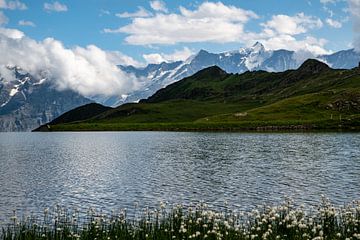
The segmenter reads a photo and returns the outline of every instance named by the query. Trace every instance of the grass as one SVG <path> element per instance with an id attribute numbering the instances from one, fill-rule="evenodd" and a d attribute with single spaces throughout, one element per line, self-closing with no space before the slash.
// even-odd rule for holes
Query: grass
<path id="1" fill-rule="evenodd" d="M 189 207 L 178 205 L 168 206 L 164 203 L 160 203 L 159 207 L 152 209 L 147 208 L 139 209 L 135 206 L 133 217 L 128 216 L 126 209 L 108 215 L 96 212 L 90 209 L 85 217 L 81 217 L 77 210 L 70 211 L 58 206 L 51 211 L 46 209 L 41 219 L 31 216 L 19 221 L 16 216 L 11 218 L 12 223 L 5 227 L 0 234 L 1 239 L 6 240 L 59 239 L 94 239 L 98 240 L 117 239 L 121 240 L 142 239 L 164 240 L 169 239 L 240 239 L 252 239 L 256 240 L 265 239 L 313 239 L 317 240 L 326 239 L 360 239 L 360 202 L 355 201 L 344 207 L 335 207 L 324 197 L 318 208 L 310 209 L 294 206 L 293 202 L 287 201 L 276 207 L 263 206 L 248 212 L 244 212 L 228 209 L 225 202 L 224 211 L 212 211 L 206 204 L 202 203 Z"/>
<path id="2" fill-rule="evenodd" d="M 295 120 L 297 119 L 288 120 L 256 121 L 242 121 L 234 122 L 230 121 L 224 122 L 208 122 L 203 119 L 201 121 L 189 122 L 148 123 L 129 123 L 107 122 L 96 122 L 92 123 L 86 122 L 83 123 L 51 125 L 51 131 L 259 131 L 263 132 L 264 131 L 360 131 L 360 116 L 356 115 L 351 117 L 351 121 L 343 116 L 341 120 L 337 119 L 338 115 L 334 115 L 334 119 Z"/>
<path id="3" fill-rule="evenodd" d="M 360 131 L 360 69 L 344 70 L 327 70 L 317 74 L 306 72 L 301 69 L 279 73 L 270 73 L 259 71 L 228 75 L 215 68 L 208 68 L 192 76 L 174 83 L 159 91 L 146 100 L 139 103 L 125 104 L 85 120 L 50 125 L 52 131 L 115 131 L 150 130 L 175 131 L 221 131 L 286 130 L 323 130 L 330 131 L 337 130 Z M 80 115 L 74 111 L 73 115 Z"/>
<path id="4" fill-rule="evenodd" d="M 261 103 L 261 99 L 245 99 L 237 103 L 231 102 L 205 102 L 193 100 L 173 100 L 157 103 L 128 104 L 121 107 L 121 111 L 115 109 L 95 118 L 80 122 L 75 122 L 67 124 L 52 125 L 51 130 L 56 131 L 108 131 L 151 130 L 174 131 L 233 131 L 274 130 L 325 130 L 330 131 L 337 130 L 360 131 L 360 115 L 358 103 L 359 96 L 359 88 L 348 88 L 307 94 L 291 97 L 268 104 Z"/>

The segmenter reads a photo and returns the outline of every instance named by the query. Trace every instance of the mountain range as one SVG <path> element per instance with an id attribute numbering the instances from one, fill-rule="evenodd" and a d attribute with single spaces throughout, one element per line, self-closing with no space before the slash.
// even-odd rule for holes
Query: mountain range
<path id="1" fill-rule="evenodd" d="M 169 63 L 164 62 L 159 64 L 150 64 L 143 68 L 136 68 L 132 66 L 118 66 L 124 71 L 128 73 L 133 74 L 140 79 L 145 79 L 143 86 L 140 90 L 131 93 L 125 98 L 111 98 L 108 102 L 101 102 L 106 105 L 115 106 L 128 102 L 135 102 L 148 97 L 155 93 L 159 89 L 163 88 L 172 83 L 192 75 L 197 72 L 205 68 L 212 66 L 217 66 L 229 73 L 243 73 L 247 71 L 251 71 L 262 70 L 270 72 L 280 72 L 291 69 L 297 69 L 307 58 L 314 58 L 325 63 L 335 69 L 350 69 L 358 66 L 360 59 L 360 54 L 353 49 L 341 51 L 328 55 L 324 55 L 314 56 L 307 53 L 296 52 L 287 50 L 266 50 L 261 43 L 257 42 L 252 47 L 220 53 L 211 53 L 201 49 L 197 54 L 184 61 L 180 61 Z"/>
<path id="2" fill-rule="evenodd" d="M 50 82 L 45 79 L 38 79 L 19 68 L 7 66 L 6 70 L 11 78 L 6 79 L 0 75 L 0 131 L 28 131 L 57 117 L 63 113 L 81 105 L 93 102 L 89 99 L 88 99 L 73 91 L 69 90 L 58 91 Z"/>
<path id="3" fill-rule="evenodd" d="M 308 59 L 298 69 L 279 72 L 267 72 L 262 70 L 250 71 L 240 74 L 228 73 L 216 66 L 209 67 L 159 90 L 147 99 L 143 99 L 138 103 L 127 103 L 115 108 L 106 109 L 104 106 L 91 104 L 72 110 L 37 130 L 53 131 L 146 130 L 204 131 L 215 130 L 277 130 L 329 130 L 334 131 L 343 130 L 360 131 L 360 66 L 349 70 L 341 69 L 332 69 L 326 64 L 317 60 Z M 87 118 L 83 117 L 85 112 Z"/>
<path id="4" fill-rule="evenodd" d="M 190 76 L 201 70 L 211 66 L 217 66 L 229 73 L 243 73 L 247 71 L 253 71 L 262 70 L 270 72 L 279 72 L 291 69 L 296 69 L 305 61 L 308 55 L 303 53 L 285 50 L 278 50 L 272 51 L 266 50 L 261 43 L 256 43 L 252 47 L 221 53 L 212 53 L 202 50 L 184 61 L 169 62 L 165 62 L 158 64 L 150 64 L 145 67 L 139 68 L 119 65 L 118 67 L 127 73 L 134 74 L 142 83 L 142 87 L 136 91 L 107 98 L 88 98 L 70 90 L 62 91 L 56 89 L 46 78 L 38 79 L 33 76 L 22 69 L 12 66 L 5 66 L 9 73 L 5 76 L 0 76 L 0 131 L 27 131 L 36 127 L 57 117 L 63 113 L 73 108 L 92 102 L 97 102 L 107 106 L 118 106 L 125 103 L 134 102 L 148 98 L 160 89 L 182 79 Z M 326 63 L 333 68 L 348 69 L 356 67 L 360 61 L 360 54 L 351 49 L 342 51 L 329 55 L 316 56 L 316 59 Z"/>

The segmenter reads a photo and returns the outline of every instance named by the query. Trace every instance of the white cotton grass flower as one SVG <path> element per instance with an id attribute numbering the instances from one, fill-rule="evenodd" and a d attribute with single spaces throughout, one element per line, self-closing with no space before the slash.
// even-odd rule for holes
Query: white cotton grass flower
<path id="1" fill-rule="evenodd" d="M 360 201 L 354 202 L 344 207 L 335 207 L 327 201 L 317 208 L 310 209 L 306 206 L 297 207 L 289 200 L 278 206 L 263 206 L 247 211 L 241 211 L 227 207 L 225 211 L 217 211 L 211 208 L 205 207 L 204 202 L 189 205 L 177 204 L 171 205 L 164 201 L 160 201 L 157 208 L 144 207 L 137 210 L 135 216 L 131 215 L 132 210 L 122 209 L 118 211 L 111 211 L 110 216 L 93 208 L 88 209 L 88 219 L 83 219 L 81 211 L 70 211 L 63 207 L 59 206 L 54 207 L 54 212 L 44 209 L 44 213 L 46 224 L 41 222 L 33 222 L 32 225 L 38 229 L 46 229 L 46 234 L 56 230 L 59 234 L 68 234 L 66 224 L 70 224 L 71 228 L 70 237 L 76 239 L 81 235 L 81 231 L 93 230 L 102 234 L 103 239 L 115 239 L 109 236 L 109 227 L 122 226 L 123 229 L 133 229 L 126 235 L 132 237 L 139 236 L 137 231 L 143 231 L 143 237 L 150 238 L 158 231 L 172 239 L 205 239 L 209 238 L 216 239 L 223 239 L 229 236 L 241 239 L 288 239 L 292 237 L 299 239 L 328 239 L 329 224 L 334 221 L 338 227 L 330 235 L 337 239 L 343 239 L 347 237 L 353 240 L 360 239 L 358 229 L 360 210 Z M 34 220 L 34 216 L 30 215 L 26 218 L 27 224 Z M 20 224 L 17 218 L 12 220 L 14 224 Z M 40 232 L 38 236 L 42 236 L 43 232 Z"/>

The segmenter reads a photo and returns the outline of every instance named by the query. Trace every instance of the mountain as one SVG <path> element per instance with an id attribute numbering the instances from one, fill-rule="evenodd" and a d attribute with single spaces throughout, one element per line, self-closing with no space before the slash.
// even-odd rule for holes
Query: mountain
<path id="1" fill-rule="evenodd" d="M 142 68 L 138 68 L 131 66 L 119 66 L 119 68 L 128 73 L 133 74 L 138 77 L 141 86 L 139 90 L 125 94 L 110 97 L 98 96 L 94 96 L 89 99 L 74 92 L 69 90 L 65 91 L 59 91 L 45 78 L 36 78 L 25 71 L 15 67 L 6 66 L 4 70 L 1 65 L 3 76 L 0 76 L 0 131 L 25 131 L 50 121 L 66 111 L 91 102 L 96 102 L 108 106 L 118 106 L 125 103 L 137 102 L 151 96 L 160 89 L 165 87 L 184 78 L 191 76 L 201 70 L 213 66 L 217 66 L 229 73 L 244 73 L 248 71 L 253 71 L 262 70 L 270 72 L 281 72 L 286 70 L 298 68 L 303 62 L 307 55 L 296 52 L 285 50 L 267 51 L 261 43 L 256 43 L 252 47 L 221 53 L 211 53 L 204 50 L 199 51 L 196 55 L 192 56 L 185 61 L 169 62 L 171 63 L 150 64 Z M 333 68 L 350 69 L 358 65 L 360 61 L 360 54 L 351 49 L 328 55 L 317 56 L 317 59 L 323 61 Z"/>
<path id="2" fill-rule="evenodd" d="M 341 69 L 350 69 L 356 67 L 360 61 L 360 53 L 355 51 L 354 49 L 349 49 L 351 50 L 346 50 L 340 51 L 330 55 L 325 55 L 319 56 L 319 60 L 320 59 L 329 64 L 332 68 Z"/>
<path id="3" fill-rule="evenodd" d="M 132 66 L 118 66 L 125 72 L 136 75 L 139 78 L 144 79 L 143 86 L 140 90 L 131 93 L 125 98 L 112 98 L 105 102 L 108 105 L 117 106 L 123 103 L 130 102 L 135 102 L 150 96 L 160 89 L 172 83 L 189 76 L 205 68 L 212 66 L 217 66 L 229 73 L 242 73 L 249 71 L 262 70 L 272 72 L 281 72 L 287 70 L 297 68 L 308 58 L 294 51 L 282 50 L 269 51 L 265 49 L 261 43 L 257 42 L 251 48 L 242 48 L 238 50 L 221 53 L 216 54 L 201 50 L 195 55 L 185 61 L 181 61 L 170 63 L 151 64 L 144 68 L 136 68 Z M 317 59 L 326 63 L 333 68 L 340 69 L 350 69 L 356 67 L 360 61 L 360 54 L 351 49 L 351 50 L 342 51 L 329 55 L 316 56 Z"/>
<path id="4" fill-rule="evenodd" d="M 50 121 L 56 117 L 78 106 L 92 102 L 92 101 L 72 91 L 68 90 L 60 91 L 55 88 L 45 79 L 38 79 L 19 68 L 7 66 L 5 72 L 7 76 L 0 76 L 0 131 L 28 131 L 40 125 Z"/>
<path id="5" fill-rule="evenodd" d="M 67 130 L 205 130 L 301 130 L 307 129 L 340 130 L 338 129 L 360 131 L 360 68 L 354 68 L 349 70 L 341 69 L 332 69 L 326 64 L 314 59 L 308 59 L 297 70 L 287 70 L 283 72 L 250 71 L 240 74 L 227 73 L 222 69 L 216 66 L 204 69 L 191 76 L 171 84 L 160 90 L 150 97 L 137 103 L 128 103 L 101 113 L 88 119 L 80 121 L 75 114 L 72 118 L 77 120 L 63 124 L 50 124 L 50 130 L 56 131 Z"/>
<path id="6" fill-rule="evenodd" d="M 73 109 L 65 113 L 51 121 L 47 124 L 41 126 L 34 131 L 47 131 L 48 129 L 48 125 L 64 124 L 72 122 L 80 121 L 90 119 L 93 117 L 98 115 L 111 109 L 113 109 L 111 107 L 107 107 L 100 104 L 95 103 L 91 103 Z"/>

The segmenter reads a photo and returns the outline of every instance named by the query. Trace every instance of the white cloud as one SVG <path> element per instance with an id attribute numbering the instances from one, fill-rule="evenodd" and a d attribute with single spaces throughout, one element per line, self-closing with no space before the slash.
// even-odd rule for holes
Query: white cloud
<path id="1" fill-rule="evenodd" d="M 154 46 L 152 45 L 187 43 L 204 42 L 224 43 L 235 42 L 249 46 L 258 41 L 262 42 L 269 49 L 287 49 L 296 51 L 302 49 L 309 51 L 315 54 L 323 54 L 328 52 L 325 48 L 327 41 L 324 39 L 318 39 L 311 36 L 310 31 L 323 27 L 323 22 L 317 17 L 306 15 L 303 13 L 299 13 L 292 16 L 284 15 L 274 15 L 267 21 L 260 24 L 263 29 L 259 32 L 246 31 L 245 26 L 250 20 L 259 18 L 256 13 L 233 6 L 224 4 L 220 2 L 203 2 L 194 9 L 190 9 L 180 6 L 179 13 L 157 13 L 153 16 L 149 17 L 133 17 L 131 23 L 117 29 L 103 29 L 108 33 L 123 33 L 127 34 L 125 41 L 130 44 L 135 45 L 143 45 Z M 144 59 L 148 62 L 156 62 L 169 61 L 163 54 L 157 53 L 143 55 Z"/>
<path id="2" fill-rule="evenodd" d="M 113 60 L 118 59 L 111 53 L 106 52 L 91 44 L 85 48 L 81 47 L 67 48 L 59 41 L 52 38 L 46 38 L 45 40 L 38 42 L 26 36 L 14 36 L 21 31 L 10 29 L 0 29 L 0 51 L 3 55 L 0 59 L 0 65 L 4 66 L 9 65 L 18 66 L 35 76 L 41 78 L 45 77 L 55 85 L 59 89 L 71 89 L 80 93 L 86 96 L 99 95 L 106 95 L 108 96 L 125 94 L 137 88 L 138 84 L 136 78 L 123 72 L 115 65 L 120 63 Z"/>
<path id="3" fill-rule="evenodd" d="M 326 39 L 312 37 L 309 32 L 314 29 L 321 28 L 323 25 L 322 21 L 318 18 L 312 16 L 308 16 L 303 13 L 299 13 L 293 16 L 283 15 L 274 15 L 269 21 L 262 23 L 263 29 L 259 34 L 251 33 L 247 34 L 249 41 L 254 39 L 263 43 L 267 49 L 277 50 L 278 49 L 285 49 L 289 50 L 306 52 L 307 54 L 318 55 L 330 53 L 325 48 L 327 41 Z"/>
<path id="4" fill-rule="evenodd" d="M 160 64 L 158 63 L 166 62 L 166 60 L 161 54 L 157 53 L 152 53 L 154 54 L 144 54 L 143 57 L 148 64 Z"/>
<path id="5" fill-rule="evenodd" d="M 21 10 L 26 10 L 27 8 L 27 6 L 23 3 L 21 1 L 17 0 L 12 1 L 0 0 L 0 10 L 1 8 L 5 9 L 16 10 L 16 9 Z"/>
<path id="6" fill-rule="evenodd" d="M 8 38 L 13 39 L 17 40 L 15 39 L 20 39 L 24 37 L 26 35 L 23 32 L 16 29 L 4 28 L 0 28 L 0 35 L 3 35 L 7 37 Z"/>
<path id="7" fill-rule="evenodd" d="M 120 18 L 127 18 L 142 17 L 146 17 L 151 16 L 151 13 L 147 11 L 147 10 L 142 7 L 138 7 L 138 11 L 137 11 L 133 13 L 126 12 L 122 13 L 117 13 L 116 16 Z"/>
<path id="8" fill-rule="evenodd" d="M 226 20 L 230 21 L 234 23 L 244 23 L 248 22 L 252 18 L 259 18 L 254 12 L 246 10 L 229 5 L 225 5 L 220 2 L 215 3 L 209 2 L 205 2 L 199 6 L 197 10 L 192 11 L 187 9 L 183 7 L 180 7 L 181 14 L 189 19 L 199 19 L 205 21 L 209 19 L 219 19 Z"/>
<path id="9" fill-rule="evenodd" d="M 190 48 L 185 47 L 181 50 L 175 50 L 174 53 L 168 54 L 160 53 L 144 54 L 143 57 L 148 64 L 155 63 L 155 64 L 165 62 L 170 62 L 181 61 L 185 60 L 195 53 L 189 49 Z"/>
<path id="10" fill-rule="evenodd" d="M 154 0 L 156 1 L 151 1 L 150 4 L 151 8 L 156 11 L 163 12 L 167 13 L 168 11 L 164 2 L 159 0 Z"/>
<path id="11" fill-rule="evenodd" d="M 52 3 L 44 3 L 44 7 L 43 5 L 45 11 L 50 12 L 54 11 L 55 12 L 64 12 L 68 11 L 68 7 L 64 4 L 61 3 L 57 1 L 56 1 Z"/>
<path id="12" fill-rule="evenodd" d="M 20 26 L 28 26 L 35 27 L 36 25 L 31 21 L 20 20 L 18 23 Z"/>
<path id="13" fill-rule="evenodd" d="M 124 39 L 127 43 L 135 45 L 170 44 L 196 42 L 218 42 L 222 43 L 239 41 L 245 35 L 244 28 L 244 24 L 253 18 L 259 18 L 254 12 L 245 10 L 232 6 L 227 6 L 220 2 L 215 3 L 209 2 L 205 2 L 193 11 L 180 6 L 180 14 L 176 14 L 172 13 L 168 14 L 157 13 L 155 16 L 147 18 L 134 18 L 131 24 L 115 29 L 104 29 L 104 32 L 111 33 L 125 33 L 129 35 Z"/>
<path id="14" fill-rule="evenodd" d="M 327 43 L 327 39 L 319 39 L 309 36 L 308 36 L 303 39 L 298 39 L 293 36 L 284 34 L 286 35 L 280 35 L 272 37 L 260 39 L 259 41 L 260 41 L 264 44 L 266 48 L 274 50 L 280 49 L 284 49 L 296 51 L 303 51 L 311 53 L 314 55 L 319 55 L 331 53 L 325 49 L 325 44 Z"/>
<path id="15" fill-rule="evenodd" d="M 353 25 L 354 39 L 354 43 L 353 41 L 354 48 L 360 52 L 360 0 L 348 0 L 349 8 L 352 18 Z"/>
<path id="16" fill-rule="evenodd" d="M 112 52 L 107 52 L 107 56 L 109 60 L 117 65 L 129 66 L 129 65 L 137 67 L 140 67 L 144 65 L 131 57 L 122 53 L 118 51 L 110 51 Z"/>
<path id="17" fill-rule="evenodd" d="M 342 23 L 333 19 L 329 18 L 328 19 L 327 17 L 326 22 L 330 27 L 336 28 L 340 28 L 342 27 Z"/>
<path id="18" fill-rule="evenodd" d="M 4 25 L 8 23 L 8 19 L 5 14 L 1 11 L 0 12 L 0 26 Z"/>
<path id="19" fill-rule="evenodd" d="M 264 27 L 280 34 L 284 34 L 295 35 L 305 33 L 309 31 L 311 29 L 317 28 L 321 28 L 323 25 L 322 21 L 318 18 L 310 16 L 308 16 L 303 13 L 299 13 L 294 16 L 282 15 L 277 15 L 273 16 L 271 20 L 267 22 L 262 24 Z"/>

